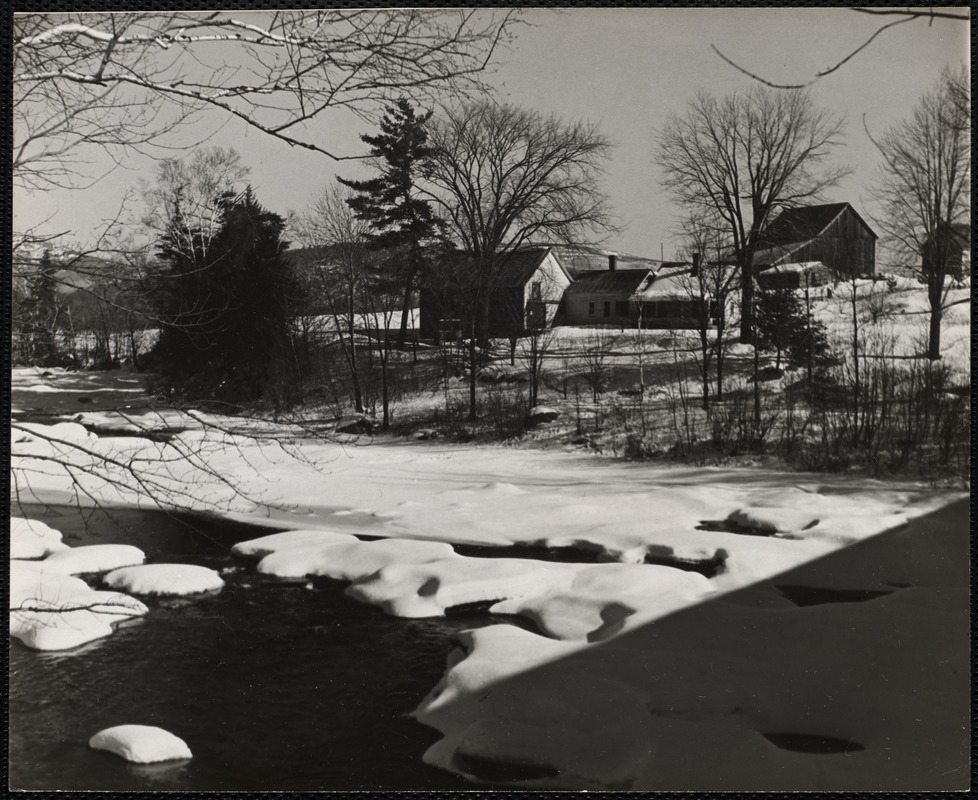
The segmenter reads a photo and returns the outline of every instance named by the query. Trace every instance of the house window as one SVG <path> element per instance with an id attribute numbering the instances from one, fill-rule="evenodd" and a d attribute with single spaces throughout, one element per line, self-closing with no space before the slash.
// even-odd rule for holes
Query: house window
<path id="1" fill-rule="evenodd" d="M 629 314 L 629 305 L 628 301 L 616 301 L 615 306 L 615 310 L 616 316 L 621 317 L 627 317 Z"/>
<path id="2" fill-rule="evenodd" d="M 531 300 L 538 302 L 542 300 L 542 281 L 534 281 L 531 286 Z"/>
<path id="3" fill-rule="evenodd" d="M 611 302 L 606 300 L 603 304 L 603 315 L 606 319 L 611 316 Z"/>
<path id="4" fill-rule="evenodd" d="M 590 317 L 594 317 L 596 313 L 595 302 L 589 302 L 588 307 L 588 314 Z"/>

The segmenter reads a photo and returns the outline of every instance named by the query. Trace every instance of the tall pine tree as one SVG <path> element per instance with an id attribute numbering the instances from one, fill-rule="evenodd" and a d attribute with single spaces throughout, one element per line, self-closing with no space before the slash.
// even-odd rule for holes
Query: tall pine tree
<path id="1" fill-rule="evenodd" d="M 17 305 L 17 315 L 20 325 L 20 343 L 22 355 L 27 362 L 41 366 L 52 366 L 58 362 L 57 334 L 59 326 L 60 304 L 57 293 L 57 282 L 56 273 L 59 267 L 53 262 L 50 250 L 44 250 L 36 272 L 26 280 L 26 294 Z"/>
<path id="2" fill-rule="evenodd" d="M 424 273 L 426 264 L 423 245 L 438 236 L 442 229 L 441 221 L 434 215 L 430 203 L 415 193 L 416 179 L 423 163 L 430 153 L 426 128 L 431 112 L 418 115 L 406 98 L 401 98 L 387 108 L 381 122 L 379 135 L 362 135 L 360 139 L 371 147 L 370 154 L 379 161 L 380 175 L 364 182 L 339 178 L 340 183 L 358 192 L 348 203 L 358 218 L 371 226 L 370 244 L 373 248 L 390 251 L 391 257 L 387 260 L 393 282 L 400 285 L 403 292 L 401 321 L 397 346 L 404 347 L 412 293 Z"/>

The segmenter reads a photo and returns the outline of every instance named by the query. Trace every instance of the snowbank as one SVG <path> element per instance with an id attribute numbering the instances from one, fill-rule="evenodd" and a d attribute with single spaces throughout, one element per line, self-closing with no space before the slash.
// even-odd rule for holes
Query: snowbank
<path id="1" fill-rule="evenodd" d="M 152 595 L 175 596 L 195 594 L 220 590 L 225 585 L 217 571 L 201 566 L 185 564 L 150 564 L 118 569 L 111 572 L 104 577 L 104 582 L 110 587 L 123 589 L 138 595 Z"/>
<path id="2" fill-rule="evenodd" d="M 273 553 L 282 550 L 304 547 L 314 547 L 358 541 L 354 535 L 322 529 L 304 529 L 276 533 L 235 544 L 232 548 L 232 553 L 238 556 L 251 559 L 260 559 Z"/>
<path id="3" fill-rule="evenodd" d="M 62 541 L 62 534 L 41 521 L 24 518 L 12 517 L 10 521 L 10 559 L 28 559 L 43 558 L 67 547 Z"/>
<path id="4" fill-rule="evenodd" d="M 135 546 L 116 544 L 104 544 L 66 548 L 53 553 L 41 562 L 45 570 L 61 572 L 71 575 L 101 573 L 127 566 L 141 564 L 145 559 L 144 552 Z"/>
<path id="5" fill-rule="evenodd" d="M 140 725 L 120 725 L 100 731 L 89 740 L 89 747 L 99 750 L 106 750 L 134 763 L 153 763 L 172 760 L 192 759 L 192 753 L 185 742 L 173 734 L 159 727 Z"/>
<path id="6" fill-rule="evenodd" d="M 112 624 L 133 616 L 139 616 L 148 612 L 146 606 L 133 598 L 118 593 L 92 590 L 84 581 L 61 572 L 46 569 L 43 562 L 11 560 L 10 565 L 10 608 L 9 623 L 10 635 L 29 647 L 40 650 L 67 650 L 109 635 L 113 632 Z"/>

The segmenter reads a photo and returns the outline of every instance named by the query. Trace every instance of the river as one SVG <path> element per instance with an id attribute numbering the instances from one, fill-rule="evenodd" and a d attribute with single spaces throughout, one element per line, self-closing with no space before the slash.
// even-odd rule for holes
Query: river
<path id="1" fill-rule="evenodd" d="M 195 598 L 149 599 L 150 613 L 123 625 L 110 637 L 64 653 L 35 652 L 12 640 L 9 669 L 9 787 L 24 790 L 460 790 L 473 788 L 464 779 L 423 764 L 422 754 L 439 736 L 407 716 L 442 676 L 455 632 L 501 620 L 475 614 L 427 620 L 400 620 L 344 597 L 341 583 L 323 580 L 286 583 L 258 575 L 252 566 L 229 555 L 233 543 L 265 534 L 270 530 L 213 518 L 128 509 L 80 514 L 76 508 L 24 507 L 21 513 L 42 519 L 63 532 L 66 544 L 127 543 L 142 547 L 149 561 L 196 563 L 222 571 L 227 585 L 219 594 Z M 101 729 L 120 724 L 157 725 L 185 739 L 195 756 L 190 762 L 140 766 L 86 747 L 89 738 Z"/>

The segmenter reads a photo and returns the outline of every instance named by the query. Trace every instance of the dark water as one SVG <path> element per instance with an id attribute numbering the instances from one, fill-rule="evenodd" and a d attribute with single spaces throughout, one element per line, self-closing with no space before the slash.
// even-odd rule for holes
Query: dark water
<path id="1" fill-rule="evenodd" d="M 232 543 L 270 532 L 239 524 L 149 511 L 123 511 L 92 515 L 85 523 L 73 509 L 62 509 L 63 517 L 25 508 L 22 513 L 42 517 L 64 533 L 68 544 L 131 543 L 143 548 L 150 561 L 178 561 L 241 570 L 224 576 L 228 586 L 216 596 L 146 601 L 151 613 L 122 627 L 113 636 L 66 653 L 40 653 L 10 642 L 9 783 L 15 789 L 158 790 L 457 790 L 474 788 L 460 778 L 423 764 L 420 756 L 439 735 L 406 716 L 441 678 L 455 631 L 498 621 L 479 615 L 430 620 L 399 620 L 342 596 L 343 585 L 330 581 L 288 584 L 258 576 L 251 565 L 229 556 Z M 157 725 L 185 739 L 195 756 L 190 762 L 147 766 L 133 765 L 111 754 L 89 750 L 87 740 L 101 729 L 120 724 Z"/>

